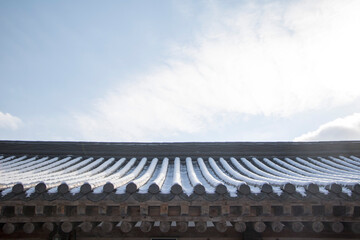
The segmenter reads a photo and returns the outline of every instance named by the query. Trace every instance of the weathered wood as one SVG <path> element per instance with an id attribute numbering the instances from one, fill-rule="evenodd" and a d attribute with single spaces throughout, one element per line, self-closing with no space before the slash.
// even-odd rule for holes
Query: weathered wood
<path id="1" fill-rule="evenodd" d="M 306 191 L 307 191 L 313 194 L 318 194 L 319 192 L 319 186 L 315 184 L 311 183 L 309 185 L 305 187 Z"/>
<path id="2" fill-rule="evenodd" d="M 127 215 L 127 206 L 124 204 L 122 204 L 119 206 L 120 216 L 124 216 L 123 217 Z"/>
<path id="3" fill-rule="evenodd" d="M 153 223 L 148 221 L 142 221 L 140 227 L 141 231 L 145 233 L 150 232 L 152 228 Z"/>
<path id="4" fill-rule="evenodd" d="M 29 222 L 28 222 L 24 224 L 23 227 L 23 231 L 28 234 L 34 233 L 33 232 L 35 228 L 35 225 L 33 223 Z"/>
<path id="5" fill-rule="evenodd" d="M 333 205 L 331 204 L 324 204 L 324 210 L 325 216 L 333 216 Z"/>
<path id="6" fill-rule="evenodd" d="M 21 183 L 16 183 L 12 188 L 12 192 L 16 194 L 22 193 L 24 190 L 23 184 Z"/>
<path id="7" fill-rule="evenodd" d="M 36 194 L 37 193 L 44 193 L 47 189 L 47 187 L 45 183 L 43 182 L 38 183 L 35 187 Z"/>
<path id="8" fill-rule="evenodd" d="M 51 222 L 45 222 L 42 226 L 42 230 L 49 233 L 50 231 L 51 233 L 54 229 L 54 224 Z"/>
<path id="9" fill-rule="evenodd" d="M 78 215 L 85 215 L 86 213 L 86 206 L 82 204 L 78 205 L 77 206 L 77 210 L 76 208 L 77 214 Z"/>
<path id="10" fill-rule="evenodd" d="M 167 216 L 168 214 L 168 204 L 162 204 L 160 207 L 160 216 Z"/>
<path id="11" fill-rule="evenodd" d="M 65 216 L 66 210 L 65 206 L 61 204 L 62 205 L 57 205 L 56 208 L 56 214 L 60 216 Z"/>
<path id="12" fill-rule="evenodd" d="M 316 221 L 312 223 L 312 228 L 314 232 L 319 233 L 323 231 L 324 229 L 324 225 L 323 223 L 319 221 Z"/>
<path id="13" fill-rule="evenodd" d="M 107 206 L 105 205 L 102 205 L 98 206 L 98 214 L 101 215 L 106 215 L 107 213 Z"/>
<path id="14" fill-rule="evenodd" d="M 360 222 L 353 222 L 351 225 L 351 229 L 354 233 L 359 234 L 360 234 Z"/>
<path id="15" fill-rule="evenodd" d="M 304 225 L 300 222 L 295 222 L 291 223 L 291 228 L 293 231 L 299 233 L 297 232 L 302 232 L 304 227 Z"/>
<path id="16" fill-rule="evenodd" d="M 340 222 L 335 222 L 331 224 L 332 231 L 334 231 L 336 233 L 341 233 L 344 229 L 344 225 Z"/>
<path id="17" fill-rule="evenodd" d="M 207 229 L 207 223 L 203 221 L 200 221 L 195 223 L 195 228 L 197 232 L 202 233 L 206 231 Z"/>
<path id="18" fill-rule="evenodd" d="M 237 191 L 238 189 L 238 192 L 244 195 L 246 195 L 250 194 L 251 190 L 250 192 L 250 187 L 246 184 L 242 184 L 238 187 Z"/>
<path id="19" fill-rule="evenodd" d="M 283 215 L 286 216 L 291 216 L 292 212 L 292 209 L 290 205 L 288 204 L 284 204 L 283 207 Z"/>
<path id="20" fill-rule="evenodd" d="M 261 221 L 257 221 L 259 222 L 255 222 L 253 225 L 254 230 L 259 233 L 261 233 L 265 231 L 266 227 L 265 223 Z"/>
<path id="21" fill-rule="evenodd" d="M 160 224 L 159 228 L 161 232 L 165 233 L 168 232 L 169 232 L 170 228 L 171 227 L 170 222 L 166 221 L 161 221 Z"/>
<path id="22" fill-rule="evenodd" d="M 44 206 L 42 205 L 36 205 L 35 208 L 35 214 L 36 216 L 40 216 L 44 215 Z"/>
<path id="23" fill-rule="evenodd" d="M 121 231 L 125 233 L 127 233 L 131 231 L 133 227 L 134 224 L 131 222 L 126 221 L 122 221 L 120 227 Z"/>
<path id="24" fill-rule="evenodd" d="M 294 185 L 290 183 L 286 183 L 285 185 L 281 186 L 281 189 L 286 192 L 290 194 L 293 194 L 295 191 L 296 190 Z"/>
<path id="25" fill-rule="evenodd" d="M 312 214 L 312 206 L 309 204 L 307 204 L 303 206 L 303 207 L 304 213 L 303 211 L 304 216 L 311 216 Z"/>
<path id="26" fill-rule="evenodd" d="M 217 193 L 222 195 L 223 194 L 227 193 L 227 188 L 224 184 L 220 184 L 216 186 L 215 191 Z"/>
<path id="27" fill-rule="evenodd" d="M 61 230 L 65 233 L 70 233 L 73 229 L 73 223 L 69 222 L 63 222 L 61 225 Z"/>
<path id="28" fill-rule="evenodd" d="M 220 221 L 215 223 L 215 228 L 218 230 L 216 231 L 222 232 L 222 233 L 227 231 L 227 225 L 226 221 Z"/>
<path id="29" fill-rule="evenodd" d="M 201 184 L 197 184 L 196 186 L 195 184 L 194 191 L 196 194 L 201 195 L 205 193 L 205 187 Z"/>
<path id="30" fill-rule="evenodd" d="M 14 211 L 15 209 L 15 215 L 20 216 L 24 215 L 23 214 L 23 207 L 24 209 L 23 205 L 16 205 Z"/>
<path id="31" fill-rule="evenodd" d="M 243 205 L 242 208 L 242 216 L 249 216 L 251 211 L 251 209 L 249 205 Z"/>
<path id="32" fill-rule="evenodd" d="M 345 209 L 345 216 L 347 216 L 352 217 L 354 214 L 354 206 L 346 206 Z"/>
<path id="33" fill-rule="evenodd" d="M 147 216 L 148 214 L 148 206 L 145 204 L 140 204 L 140 215 L 143 216 Z"/>
<path id="34" fill-rule="evenodd" d="M 15 225 L 11 223 L 5 223 L 2 228 L 2 231 L 6 234 L 12 234 L 15 230 Z"/>
<path id="35" fill-rule="evenodd" d="M 245 232 L 246 228 L 246 224 L 243 222 L 236 222 L 235 221 L 234 226 L 235 231 L 240 232 Z"/>
<path id="36" fill-rule="evenodd" d="M 230 206 L 228 205 L 222 205 L 221 208 L 221 215 L 224 216 L 228 216 L 230 212 Z"/>
<path id="37" fill-rule="evenodd" d="M 334 192 L 332 193 L 338 194 L 342 192 L 342 188 L 341 185 L 334 183 L 330 185 L 326 185 L 325 188 L 326 189 L 329 191 Z"/>
<path id="38" fill-rule="evenodd" d="M 64 182 L 62 183 L 58 186 L 58 191 L 60 194 L 64 194 L 68 192 L 69 190 L 69 185 L 68 187 L 67 183 Z"/>
<path id="39" fill-rule="evenodd" d="M 265 216 L 271 216 L 272 212 L 271 214 L 271 206 L 268 204 L 264 205 L 262 207 L 262 215 Z"/>
<path id="40" fill-rule="evenodd" d="M 107 182 L 103 187 L 103 191 L 106 193 L 110 193 L 110 192 L 114 191 L 114 186 L 111 182 Z"/>
<path id="41" fill-rule="evenodd" d="M 126 192 L 131 193 L 135 193 L 137 190 L 138 189 L 136 184 L 133 182 L 131 182 L 127 184 L 126 187 Z"/>
<path id="42" fill-rule="evenodd" d="M 92 188 L 90 184 L 89 183 L 86 183 L 82 184 L 80 188 L 80 192 L 83 194 L 86 194 L 92 191 Z"/>
<path id="43" fill-rule="evenodd" d="M 186 216 L 189 215 L 189 206 L 188 205 L 183 203 L 182 205 L 181 203 L 181 214 L 182 216 Z"/>
<path id="44" fill-rule="evenodd" d="M 86 233 L 92 232 L 91 231 L 93 228 L 93 224 L 90 222 L 82 222 L 79 226 L 82 231 Z"/>
<path id="45" fill-rule="evenodd" d="M 174 184 L 171 188 L 171 193 L 175 194 L 176 195 L 177 195 L 183 192 L 182 186 L 176 183 L 177 184 Z"/>
<path id="46" fill-rule="evenodd" d="M 176 227 L 177 231 L 183 233 L 187 231 L 188 227 L 188 223 L 183 221 L 179 222 L 176 222 Z"/>
<path id="47" fill-rule="evenodd" d="M 159 192 L 160 192 L 160 188 L 159 187 L 156 183 L 153 183 L 149 186 L 148 191 L 150 193 L 155 194 Z"/>
<path id="48" fill-rule="evenodd" d="M 110 222 L 104 221 L 100 223 L 97 227 L 101 229 L 102 232 L 107 233 L 111 232 L 113 228 L 113 224 Z"/>
<path id="49" fill-rule="evenodd" d="M 271 185 L 266 183 L 262 185 L 261 190 L 263 193 L 268 193 L 266 194 L 271 193 L 273 192 L 273 189 Z"/>
<path id="50" fill-rule="evenodd" d="M 273 231 L 273 232 L 277 232 L 278 233 L 282 231 L 285 225 L 282 223 L 278 221 L 273 222 L 271 223 L 271 227 Z"/>

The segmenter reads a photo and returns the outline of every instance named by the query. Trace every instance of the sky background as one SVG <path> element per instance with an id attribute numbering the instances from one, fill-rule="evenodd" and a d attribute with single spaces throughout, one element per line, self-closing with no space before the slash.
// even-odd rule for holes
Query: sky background
<path id="1" fill-rule="evenodd" d="M 341 0 L 305 1 L 296 0 L 284 1 L 143 1 L 0 1 L 0 140 L 122 141 L 307 141 L 330 140 L 360 140 L 360 1 Z"/>

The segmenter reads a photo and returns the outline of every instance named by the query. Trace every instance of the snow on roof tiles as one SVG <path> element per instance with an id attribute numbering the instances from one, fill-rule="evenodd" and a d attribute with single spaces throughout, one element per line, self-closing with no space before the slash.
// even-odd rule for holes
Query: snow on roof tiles
<path id="1" fill-rule="evenodd" d="M 237 153 L 233 150 L 242 145 L 238 143 L 219 143 L 225 150 L 217 149 L 216 143 L 209 143 L 209 148 L 204 152 L 204 144 L 198 144 L 201 151 L 196 151 L 195 147 L 184 144 L 167 144 L 165 148 L 160 144 L 132 144 L 140 149 L 145 146 L 151 145 L 149 149 L 150 155 L 156 155 L 153 149 L 160 146 L 159 156 L 151 157 L 145 154 L 140 158 L 138 152 L 124 154 L 120 151 L 112 156 L 88 155 L 52 154 L 51 149 L 44 152 L 45 148 L 36 154 L 26 154 L 26 150 L 32 152 L 26 147 L 22 153 L 18 153 L 19 149 L 11 150 L 1 147 L 4 142 L 0 142 L 0 199 L 5 198 L 10 194 L 19 194 L 25 192 L 27 197 L 41 193 L 54 194 L 95 194 L 112 193 L 117 195 L 138 193 L 143 194 L 177 195 L 182 194 L 189 197 L 193 195 L 224 194 L 234 197 L 246 194 L 273 193 L 277 195 L 288 194 L 297 194 L 303 196 L 320 193 L 325 194 L 332 193 L 350 196 L 354 193 L 360 194 L 360 158 L 354 155 L 354 148 L 347 153 L 341 152 L 330 156 L 324 152 L 325 145 L 321 145 L 321 151 L 315 155 L 316 148 L 305 143 L 304 147 L 311 148 L 311 153 L 291 150 L 292 143 L 283 144 L 265 143 L 243 144 L 250 149 L 265 145 L 260 149 L 261 155 L 245 154 L 242 150 Z M 285 149 L 284 152 L 270 151 L 268 145 Z M 301 144 L 296 144 L 295 148 L 304 149 Z M 9 144 L 13 147 L 24 142 Z M 36 143 L 31 144 L 37 147 L 43 143 Z M 347 143 L 341 143 L 342 149 Z M 329 145 L 333 149 L 335 143 Z M 168 156 L 164 156 L 164 152 L 168 152 Z M 288 152 L 288 157 L 283 155 Z M 179 156 L 173 155 L 179 152 Z M 181 149 L 181 153 L 176 149 Z M 9 154 L 13 152 L 19 154 Z"/>
<path id="2" fill-rule="evenodd" d="M 257 193 L 256 187 L 260 188 L 265 184 L 269 184 L 277 194 L 282 194 L 283 185 L 291 184 L 302 193 L 302 187 L 306 187 L 310 184 L 316 184 L 322 189 L 328 189 L 333 184 L 341 185 L 341 191 L 347 194 L 351 193 L 351 189 L 360 182 L 360 174 L 356 158 L 352 157 L 340 156 L 324 158 L 272 158 L 254 159 L 237 157 L 227 158 L 198 158 L 194 159 L 189 157 L 184 159 L 174 158 L 154 159 L 98 158 L 84 158 L 68 157 L 64 158 L 22 157 L 20 161 L 15 155 L 1 163 L 0 172 L 0 185 L 2 196 L 10 193 L 20 183 L 30 195 L 36 192 L 33 188 L 40 184 L 44 184 L 49 193 L 57 193 L 60 184 L 66 184 L 70 191 L 85 184 L 90 184 L 90 191 L 96 189 L 95 193 L 102 193 L 104 190 L 103 186 L 108 183 L 112 185 L 110 191 L 115 189 L 118 194 L 127 192 L 132 194 L 140 189 L 142 193 L 158 193 L 169 194 L 169 190 L 176 185 L 187 195 L 195 194 L 214 193 L 222 194 L 229 193 L 232 197 L 237 195 L 241 185 L 246 185 L 250 187 L 252 193 Z M 165 179 L 171 174 L 170 186 L 165 186 Z M 67 166 L 65 169 L 53 163 L 57 161 Z M 55 166 L 54 168 L 44 168 L 44 163 Z M 187 174 L 181 173 L 180 169 L 185 167 Z M 189 191 L 189 185 L 185 186 L 185 182 L 191 183 Z M 71 161 L 73 165 L 68 166 Z M 31 160 L 34 164 L 29 164 Z"/>

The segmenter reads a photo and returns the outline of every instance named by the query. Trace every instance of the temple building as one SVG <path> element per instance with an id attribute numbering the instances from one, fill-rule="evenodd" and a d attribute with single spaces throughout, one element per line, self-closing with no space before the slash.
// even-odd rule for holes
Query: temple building
<path id="1" fill-rule="evenodd" d="M 178 240 L 185 239 L 210 240 L 214 239 L 243 240 L 356 239 L 360 239 L 360 141 L 318 142 L 223 142 L 201 143 L 128 143 L 0 141 L 0 239 L 83 239 Z"/>

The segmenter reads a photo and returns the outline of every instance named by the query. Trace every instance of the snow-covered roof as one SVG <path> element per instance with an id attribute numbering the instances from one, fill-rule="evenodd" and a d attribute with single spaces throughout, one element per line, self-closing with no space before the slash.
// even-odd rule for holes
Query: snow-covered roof
<path id="1" fill-rule="evenodd" d="M 270 194 L 280 196 L 288 194 L 304 197 L 314 194 L 332 194 L 349 199 L 355 193 L 360 195 L 360 142 L 300 143 L 196 143 L 153 144 L 75 143 L 13 142 L 0 142 L 0 199 L 9 199 L 16 195 L 23 194 L 25 198 L 32 198 L 44 193 L 49 200 L 65 195 L 70 199 L 90 194 L 94 198 L 105 195 L 122 196 L 134 194 L 173 196 L 178 195 L 184 197 L 222 195 L 235 198 L 244 195 Z M 83 151 L 77 148 L 83 144 Z"/>

